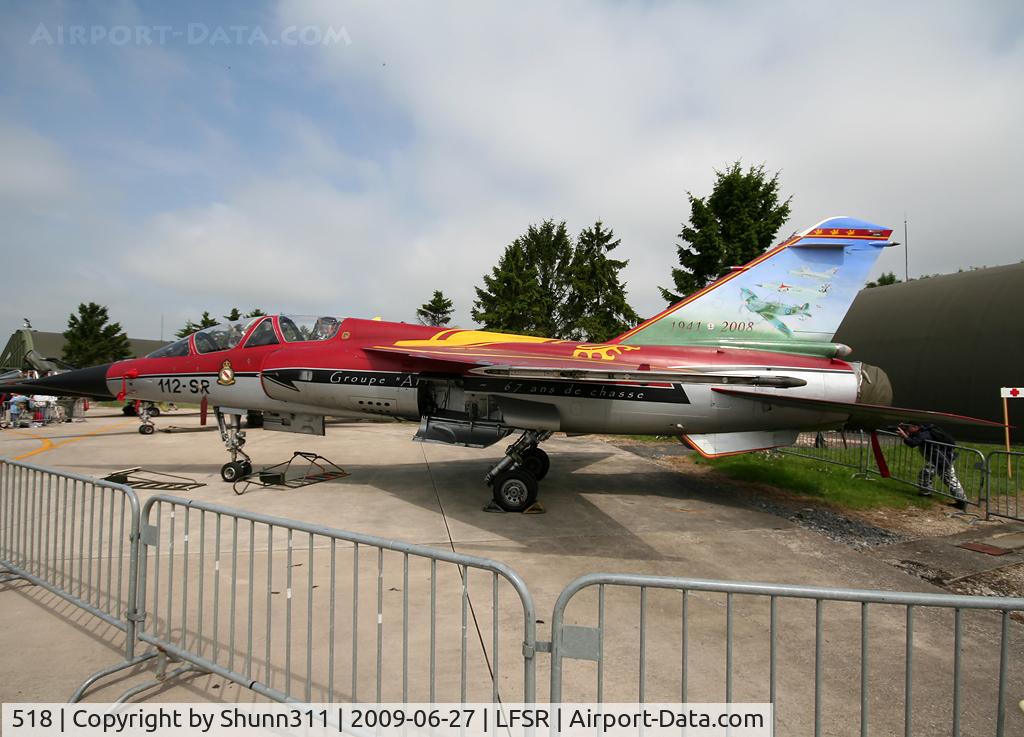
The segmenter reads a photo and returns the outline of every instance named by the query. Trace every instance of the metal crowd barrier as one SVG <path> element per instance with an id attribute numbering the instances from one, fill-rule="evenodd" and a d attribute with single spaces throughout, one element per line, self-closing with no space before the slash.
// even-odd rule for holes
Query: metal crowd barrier
<path id="1" fill-rule="evenodd" d="M 775 734 L 890 734 L 937 733 L 1010 735 L 1024 733 L 1024 719 L 1014 704 L 1024 691 L 1024 662 L 1021 625 L 1011 619 L 1011 612 L 1024 612 L 1024 599 L 743 583 L 622 574 L 589 574 L 569 583 L 555 603 L 552 621 L 551 701 L 613 702 L 772 702 L 775 707 Z M 591 614 L 572 620 L 567 619 L 567 608 L 585 588 Z M 624 626 L 612 631 L 607 613 L 612 608 L 636 614 L 613 619 Z M 593 666 L 566 667 L 566 661 L 593 661 Z M 991 657 L 997 641 L 999 658 Z"/>
<path id="2" fill-rule="evenodd" d="M 781 449 L 782 453 L 855 469 L 858 475 L 883 475 L 877 463 L 871 444 L 870 434 L 863 432 L 823 431 L 801 433 L 793 446 Z M 877 431 L 876 436 L 888 470 L 888 477 L 916 488 L 952 498 L 957 498 L 947 483 L 948 477 L 938 468 L 931 474 L 921 474 L 925 467 L 925 459 L 920 450 L 905 445 L 899 435 L 886 431 Z M 954 454 L 953 470 L 964 490 L 967 504 L 979 508 L 983 506 L 988 490 L 988 469 L 986 456 L 979 450 L 967 446 L 933 443 Z"/>
<path id="3" fill-rule="evenodd" d="M 507 566 L 491 560 L 163 495 L 149 498 L 143 509 L 139 609 L 148 611 L 146 626 L 137 637 L 192 669 L 215 673 L 276 701 L 535 701 L 535 606 L 523 580 Z M 359 685 L 370 681 L 376 688 L 364 694 Z M 521 670 L 521 681 L 510 673 L 514 664 Z M 156 683 L 133 688 L 131 696 Z M 470 592 L 484 593 L 470 601 Z M 517 602 L 504 607 L 501 600 Z"/>
<path id="4" fill-rule="evenodd" d="M 1024 480 L 1021 475 L 1024 471 L 1024 452 L 993 451 L 988 454 L 986 461 L 988 480 L 986 507 L 986 516 L 995 516 L 1024 521 Z"/>
<path id="5" fill-rule="evenodd" d="M 862 735 L 923 732 L 1024 734 L 1024 718 L 1007 704 L 1024 694 L 1024 599 L 792 586 L 620 574 L 590 574 L 568 584 L 554 606 L 551 643 L 537 642 L 534 602 L 522 579 L 505 565 L 491 560 L 164 495 L 151 497 L 142 509 L 130 487 L 0 459 L 0 563 L 12 576 L 25 578 L 125 632 L 125 661 L 94 674 L 75 692 L 74 701 L 98 678 L 158 657 L 158 679 L 129 689 L 122 700 L 191 670 L 214 674 L 279 701 L 536 701 L 536 652 L 551 651 L 551 701 L 772 702 L 778 734 L 821 734 L 857 724 Z M 1015 478 L 1024 454 L 992 454 L 989 465 L 1009 460 Z M 135 656 L 136 638 L 154 649 Z M 185 664 L 166 674 L 168 660 Z"/>
<path id="6" fill-rule="evenodd" d="M 907 446 L 897 434 L 886 431 L 878 431 L 877 435 L 892 479 L 911 485 L 921 490 L 955 498 L 955 494 L 949 488 L 947 475 L 937 468 L 931 476 L 931 484 L 926 483 L 928 474 L 921 475 L 926 463 L 920 449 Z M 931 443 L 954 455 L 953 469 L 964 491 L 967 503 L 974 507 L 982 507 L 985 498 L 987 483 L 986 458 L 982 452 L 974 448 L 953 444 Z M 868 473 L 881 474 L 876 465 L 868 465 Z"/>
<path id="7" fill-rule="evenodd" d="M 782 453 L 852 468 L 859 474 L 866 474 L 868 465 L 873 461 L 869 435 L 861 431 L 832 431 L 808 432 L 800 433 L 794 445 L 779 449 Z"/>
<path id="8" fill-rule="evenodd" d="M 5 581 L 21 578 L 41 587 L 124 632 L 124 661 L 91 676 L 70 699 L 76 701 L 86 687 L 98 678 L 124 669 L 148 659 L 151 655 L 135 657 L 136 627 L 139 617 L 135 609 L 137 577 L 137 548 L 140 515 L 138 498 L 132 488 L 79 475 L 0 458 L 0 566 L 10 572 Z"/>

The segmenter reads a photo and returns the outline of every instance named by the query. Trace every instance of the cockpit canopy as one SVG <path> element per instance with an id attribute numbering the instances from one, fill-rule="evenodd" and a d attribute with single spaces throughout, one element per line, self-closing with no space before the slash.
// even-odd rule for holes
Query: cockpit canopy
<path id="1" fill-rule="evenodd" d="M 248 320 L 223 323 L 203 329 L 193 334 L 193 339 L 197 352 L 202 354 L 228 350 L 237 346 L 250 327 L 258 318 Z"/>
<path id="2" fill-rule="evenodd" d="M 289 315 L 267 316 L 223 323 L 202 329 L 187 337 L 165 346 L 149 354 L 148 358 L 181 357 L 194 353 L 204 354 L 230 350 L 240 345 L 246 336 L 245 347 L 252 347 L 279 343 L 278 334 L 288 343 L 328 340 L 336 336 L 342 320 L 331 316 Z M 259 322 L 256 330 L 251 329 Z"/>
<path id="3" fill-rule="evenodd" d="M 337 334 L 341 322 L 338 318 L 327 316 L 279 315 L 278 322 L 281 332 L 287 342 L 314 341 L 328 340 Z"/>

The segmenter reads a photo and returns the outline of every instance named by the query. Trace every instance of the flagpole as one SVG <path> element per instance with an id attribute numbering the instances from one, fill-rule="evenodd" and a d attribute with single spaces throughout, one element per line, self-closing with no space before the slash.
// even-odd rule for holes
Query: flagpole
<path id="1" fill-rule="evenodd" d="M 905 281 L 909 281 L 909 252 L 908 254 L 909 247 L 908 230 L 906 213 L 905 212 L 904 223 L 904 238 L 905 260 Z"/>
<path id="2" fill-rule="evenodd" d="M 1011 454 L 1010 431 L 1008 413 L 1008 398 L 1004 396 L 1002 399 L 1003 403 L 1004 423 L 1005 441 L 1007 456 L 1007 477 L 1012 479 L 1011 461 L 1010 452 Z"/>

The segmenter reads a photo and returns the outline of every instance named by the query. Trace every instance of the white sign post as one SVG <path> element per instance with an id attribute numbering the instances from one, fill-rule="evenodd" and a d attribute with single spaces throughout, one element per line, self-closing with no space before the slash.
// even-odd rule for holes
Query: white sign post
<path id="1" fill-rule="evenodd" d="M 1002 399 L 1004 415 L 1004 429 L 1006 450 L 1008 454 L 1011 452 L 1010 431 L 1008 412 L 1008 399 L 1024 398 L 1024 387 L 1001 387 L 1000 394 Z M 1010 464 L 1010 458 L 1008 455 L 1008 466 L 1007 470 L 1009 478 L 1012 474 Z"/>

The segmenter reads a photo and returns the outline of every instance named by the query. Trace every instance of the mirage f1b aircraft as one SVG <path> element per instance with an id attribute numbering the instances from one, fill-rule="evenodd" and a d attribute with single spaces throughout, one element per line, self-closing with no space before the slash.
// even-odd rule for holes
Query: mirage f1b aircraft
<path id="1" fill-rule="evenodd" d="M 887 407 L 892 395 L 883 374 L 846 360 L 851 348 L 833 341 L 836 330 L 882 249 L 891 245 L 891 230 L 849 217 L 835 217 L 802 232 L 615 339 L 599 344 L 471 330 L 447 329 L 352 318 L 278 315 L 209 327 L 142 358 L 78 370 L 19 384 L 28 391 L 150 401 L 196 402 L 213 409 L 231 460 L 220 471 L 229 482 L 253 472 L 240 419 L 247 410 L 263 411 L 265 430 L 324 435 L 325 417 L 381 415 L 419 421 L 416 440 L 486 448 L 515 433 L 519 435 L 485 477 L 497 505 L 518 512 L 532 505 L 551 461 L 539 445 L 555 432 L 677 435 L 706 457 L 791 445 L 801 431 L 840 427 L 845 423 L 937 419 L 948 423 L 973 419 Z M 800 310 L 751 308 L 751 296 L 758 283 L 783 282 L 792 273 L 827 275 L 833 287 Z M 153 430 L 144 417 L 143 434 Z"/>

